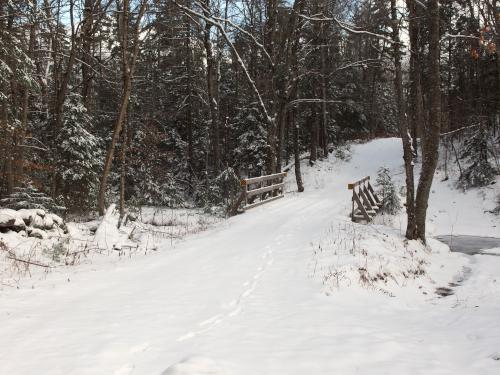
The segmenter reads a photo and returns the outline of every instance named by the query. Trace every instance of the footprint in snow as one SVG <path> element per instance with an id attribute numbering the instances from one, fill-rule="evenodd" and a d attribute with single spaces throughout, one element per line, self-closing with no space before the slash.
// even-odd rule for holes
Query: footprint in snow
<path id="1" fill-rule="evenodd" d="M 167 368 L 161 375 L 224 375 L 228 375 L 228 372 L 226 371 L 218 364 L 212 359 L 199 356 L 193 356 L 185 359 Z"/>
<path id="2" fill-rule="evenodd" d="M 146 351 L 149 347 L 150 346 L 149 343 L 144 343 L 133 347 L 130 349 L 130 353 L 137 353 Z"/>
<path id="3" fill-rule="evenodd" d="M 199 326 L 203 326 L 202 327 L 208 324 L 215 323 L 221 318 L 221 315 L 218 314 L 200 323 L 199 322 Z"/>
<path id="4" fill-rule="evenodd" d="M 233 311 L 231 311 L 228 315 L 228 317 L 232 317 L 237 315 L 241 312 L 241 308 L 239 307 Z"/>
<path id="5" fill-rule="evenodd" d="M 113 374 L 116 375 L 127 375 L 131 374 L 135 367 L 134 365 L 130 364 L 126 364 L 119 369 L 114 372 Z"/>

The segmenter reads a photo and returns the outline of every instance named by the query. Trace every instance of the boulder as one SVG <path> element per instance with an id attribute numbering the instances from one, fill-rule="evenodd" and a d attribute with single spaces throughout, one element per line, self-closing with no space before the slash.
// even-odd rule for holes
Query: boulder
<path id="1" fill-rule="evenodd" d="M 36 215 L 37 216 L 34 216 L 32 221 L 31 222 L 30 226 L 34 228 L 40 229 L 44 229 L 44 218 L 40 216 Z"/>
<path id="2" fill-rule="evenodd" d="M 48 236 L 46 232 L 40 229 L 34 228 L 28 228 L 28 236 L 31 237 L 42 239 L 46 239 Z"/>
<path id="3" fill-rule="evenodd" d="M 67 233 L 67 227 L 62 218 L 55 214 L 48 213 L 41 209 L 22 209 L 18 210 L 8 209 L 0 209 L 0 230 L 6 231 L 11 230 L 18 232 L 26 228 L 27 227 L 39 229 L 43 231 L 48 230 L 53 230 L 57 229 Z"/>
<path id="4" fill-rule="evenodd" d="M 54 228 L 54 221 L 50 215 L 46 215 L 43 219 L 43 228 L 41 229 L 50 230 Z"/>
<path id="5" fill-rule="evenodd" d="M 32 221 L 33 221 L 35 216 L 37 216 L 37 214 L 36 210 L 28 209 L 21 209 L 16 212 L 20 215 L 27 226 L 31 225 Z"/>
<path id="6" fill-rule="evenodd" d="M 0 229 L 5 230 L 12 230 L 18 232 L 25 229 L 26 227 L 25 223 L 22 216 L 16 211 L 11 209 L 0 209 Z"/>

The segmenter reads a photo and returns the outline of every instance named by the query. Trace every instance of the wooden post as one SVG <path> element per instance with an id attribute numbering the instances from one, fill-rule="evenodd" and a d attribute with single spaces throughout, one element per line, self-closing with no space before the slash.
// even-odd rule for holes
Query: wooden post
<path id="1" fill-rule="evenodd" d="M 248 197 L 247 195 L 248 191 L 248 187 L 245 180 L 243 180 L 242 183 L 243 190 L 242 195 L 243 193 L 245 205 L 249 204 L 248 203 Z"/>

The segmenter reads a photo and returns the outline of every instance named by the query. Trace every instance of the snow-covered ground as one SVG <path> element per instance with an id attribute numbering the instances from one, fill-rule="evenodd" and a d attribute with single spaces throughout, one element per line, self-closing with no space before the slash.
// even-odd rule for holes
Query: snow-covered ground
<path id="1" fill-rule="evenodd" d="M 167 244 L 160 244 L 157 250 L 144 256 L 116 261 L 85 263 L 75 267 L 58 267 L 45 276 L 21 281 L 19 289 L 5 288 L 0 291 L 0 374 L 287 374 L 500 374 L 500 257 L 483 255 L 469 256 L 450 253 L 447 247 L 430 238 L 428 249 L 417 243 L 403 241 L 404 224 L 400 217 L 393 218 L 392 226 L 352 224 L 348 217 L 351 203 L 347 183 L 367 175 L 375 177 L 378 167 L 385 165 L 401 179 L 402 162 L 400 140 L 383 139 L 352 146 L 352 159 L 348 162 L 332 158 L 313 167 L 304 167 L 305 193 L 293 193 L 293 173 L 288 179 L 288 193 L 285 198 L 252 210 L 194 234 L 165 251 Z M 441 182 L 438 175 L 430 203 L 430 232 L 436 234 L 499 235 L 500 218 L 482 212 L 494 203 L 476 191 L 464 194 Z M 436 288 L 452 288 L 453 295 L 443 298 L 436 294 Z"/>

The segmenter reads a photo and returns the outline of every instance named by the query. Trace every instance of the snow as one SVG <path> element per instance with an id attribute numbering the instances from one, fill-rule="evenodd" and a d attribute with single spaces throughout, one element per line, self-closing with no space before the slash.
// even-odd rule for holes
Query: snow
<path id="1" fill-rule="evenodd" d="M 10 209 L 5 209 L 5 208 L 0 210 L 0 228 L 9 228 L 13 227 L 20 228 L 24 228 L 25 226 L 22 215 L 18 214 L 17 211 Z"/>
<path id="2" fill-rule="evenodd" d="M 0 374 L 223 374 L 429 374 L 498 374 L 500 370 L 500 330 L 498 326 L 498 312 L 500 308 L 500 257 L 483 255 L 468 256 L 449 252 L 446 246 L 430 239 L 429 246 L 403 240 L 404 227 L 399 216 L 392 220 L 393 226 L 353 224 L 349 221 L 350 199 L 347 183 L 367 175 L 375 179 L 376 172 L 382 164 L 398 174 L 402 169 L 401 140 L 383 139 L 353 146 L 350 162 L 333 159 L 303 168 L 306 193 L 293 193 L 293 172 L 288 177 L 286 198 L 251 210 L 205 230 L 193 233 L 173 246 L 158 242 L 158 250 L 142 257 L 56 268 L 46 275 L 20 280 L 19 289 L 5 288 L 0 291 Z M 448 183 L 437 182 L 433 187 L 430 215 L 433 233 L 477 234 L 497 226 L 499 218 L 482 211 L 487 202 L 476 192 L 465 194 L 449 188 Z M 439 287 L 450 287 L 454 294 L 443 299 L 434 292 Z M 332 275 L 332 271 L 340 271 L 340 284 Z M 460 204 L 447 205 L 460 198 Z M 114 224 L 109 216 L 108 229 Z M 385 277 L 373 279 L 379 272 Z M 406 276 L 402 272 L 417 271 Z"/>

